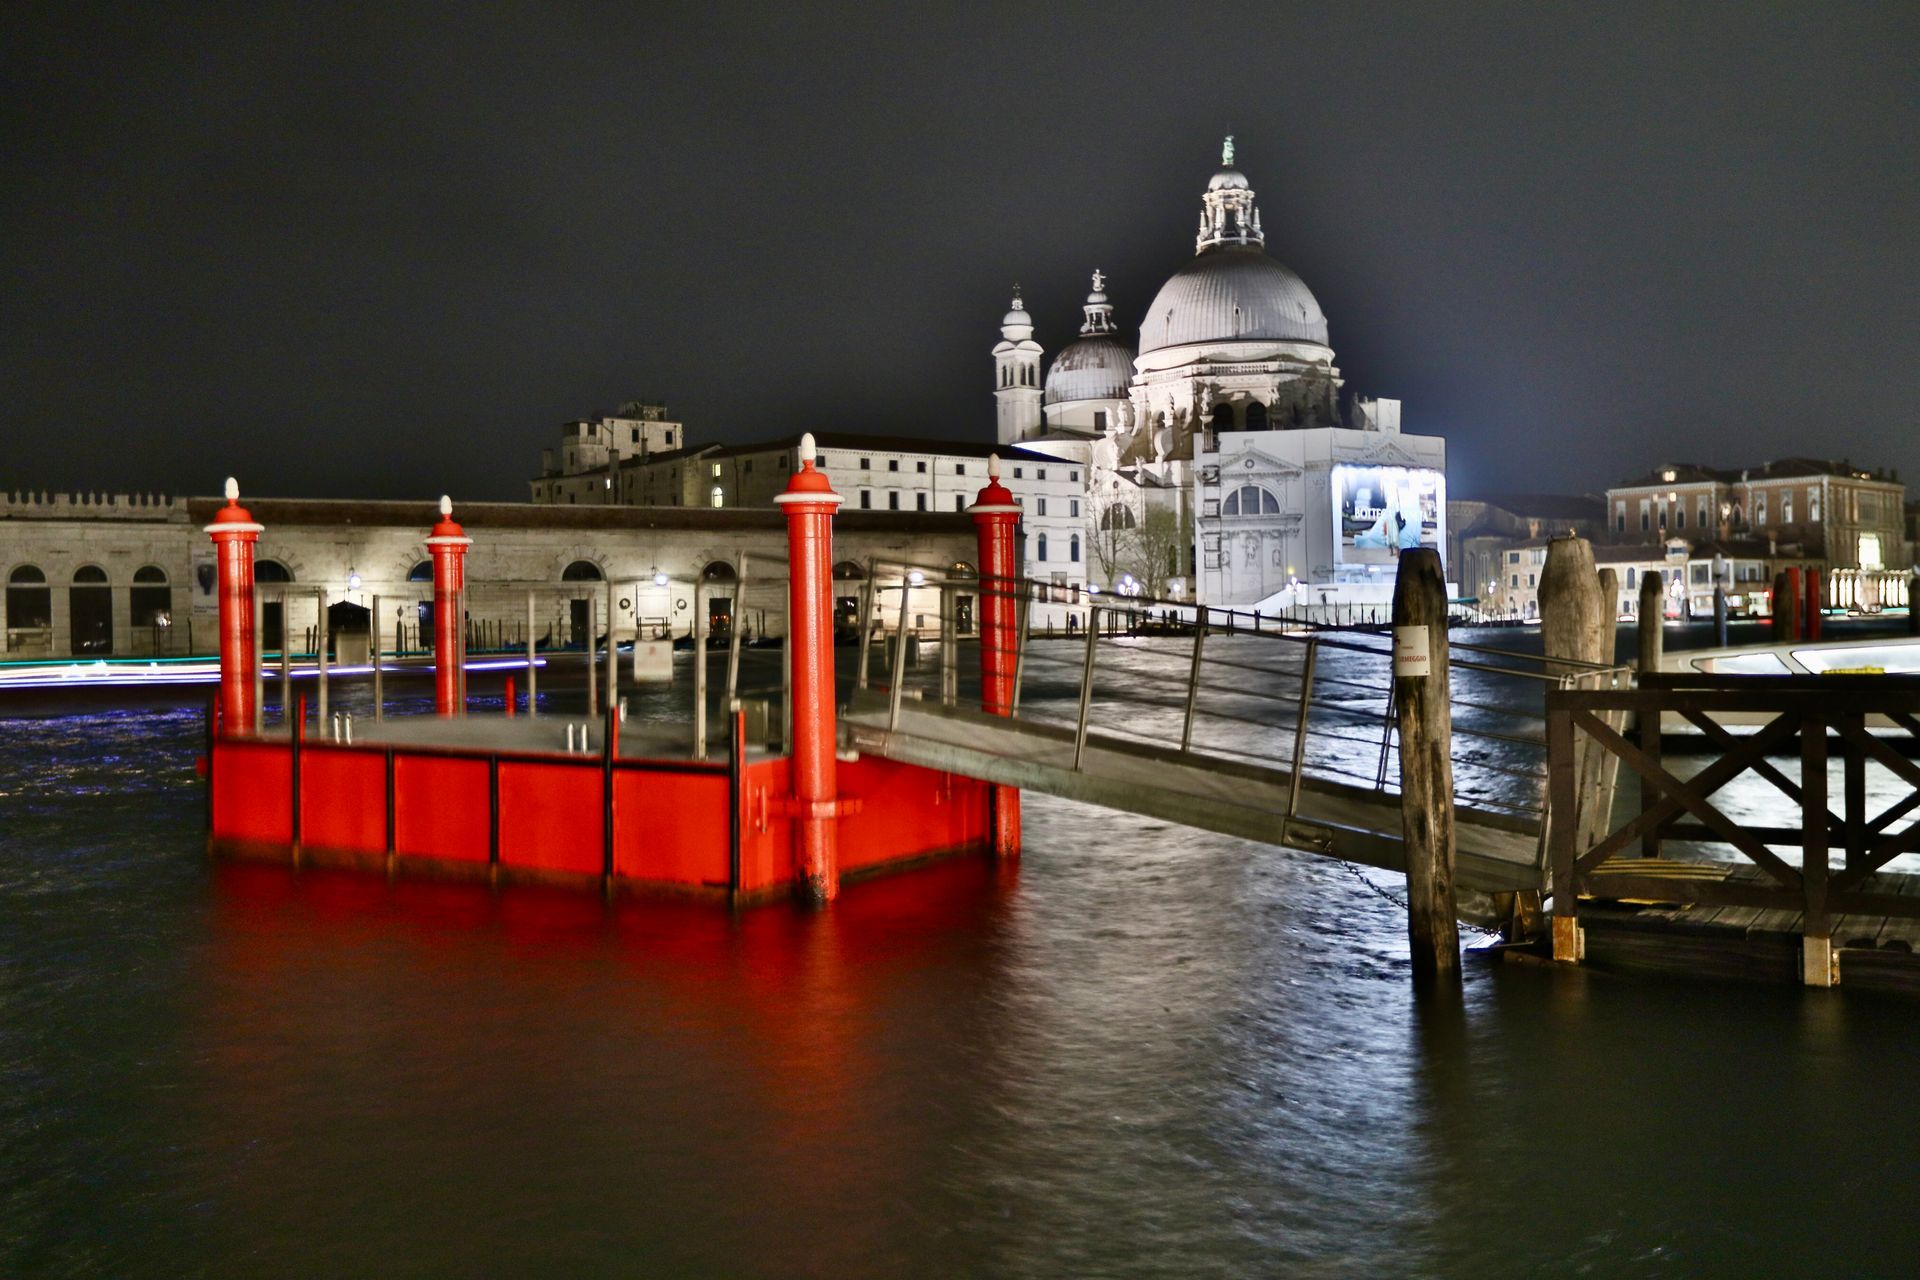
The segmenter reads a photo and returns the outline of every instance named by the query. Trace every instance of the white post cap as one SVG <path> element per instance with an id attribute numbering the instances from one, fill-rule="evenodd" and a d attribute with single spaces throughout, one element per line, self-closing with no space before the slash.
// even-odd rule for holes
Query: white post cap
<path id="1" fill-rule="evenodd" d="M 815 438 L 811 432 L 804 432 L 801 437 L 798 449 L 800 461 L 804 464 L 814 462 L 817 457 L 817 448 Z"/>
<path id="2" fill-rule="evenodd" d="M 991 480 L 998 481 L 1000 474 L 1000 460 L 997 453 L 990 453 L 988 461 L 988 475 Z"/>
<path id="3" fill-rule="evenodd" d="M 440 514 L 444 517 L 450 516 L 452 511 L 452 502 L 450 496 L 443 494 L 439 501 L 439 508 Z"/>
<path id="4" fill-rule="evenodd" d="M 239 486 L 236 478 L 230 476 L 225 480 L 224 495 L 228 501 L 233 502 L 237 501 L 239 496 Z"/>

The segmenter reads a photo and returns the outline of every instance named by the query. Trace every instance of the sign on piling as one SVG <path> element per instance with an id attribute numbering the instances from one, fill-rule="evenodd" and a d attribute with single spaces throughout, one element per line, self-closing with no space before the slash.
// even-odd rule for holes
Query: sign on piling
<path id="1" fill-rule="evenodd" d="M 1459 984 L 1459 945 L 1454 877 L 1455 842 L 1446 592 L 1437 550 L 1421 548 L 1401 552 L 1393 597 L 1395 703 L 1397 708 L 1411 955 L 1416 987 L 1425 989 Z"/>

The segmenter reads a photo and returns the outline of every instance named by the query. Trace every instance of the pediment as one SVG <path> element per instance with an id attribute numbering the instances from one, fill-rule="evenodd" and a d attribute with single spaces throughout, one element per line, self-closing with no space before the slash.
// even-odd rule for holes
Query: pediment
<path id="1" fill-rule="evenodd" d="M 1253 475 L 1291 479 L 1304 475 L 1304 468 L 1297 462 L 1276 457 L 1252 446 L 1248 446 L 1233 454 L 1222 457 L 1219 469 L 1222 483 L 1243 476 Z"/>

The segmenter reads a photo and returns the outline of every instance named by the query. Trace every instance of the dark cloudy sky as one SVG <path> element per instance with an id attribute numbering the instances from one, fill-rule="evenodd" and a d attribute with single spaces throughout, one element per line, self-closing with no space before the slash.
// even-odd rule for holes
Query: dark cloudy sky
<path id="1" fill-rule="evenodd" d="M 212 491 L 233 470 L 250 491 L 323 495 L 519 497 L 556 425 L 638 396 L 665 398 L 696 440 L 739 440 L 811 426 L 986 438 L 993 432 L 989 353 L 1011 281 L 1022 281 L 1050 352 L 1074 336 L 1089 269 L 1102 266 L 1130 336 L 1160 282 L 1185 259 L 1221 132 L 1236 133 L 1274 255 L 1300 273 L 1322 302 L 1350 388 L 1404 400 L 1407 428 L 1447 436 L 1455 496 L 1505 488 L 1589 490 L 1668 458 L 1727 465 L 1804 452 L 1893 466 L 1920 482 L 1915 183 L 1920 5 L 963 5 L 957 6 L 380 5 L 9 5 L 0 161 L 0 486 Z"/>

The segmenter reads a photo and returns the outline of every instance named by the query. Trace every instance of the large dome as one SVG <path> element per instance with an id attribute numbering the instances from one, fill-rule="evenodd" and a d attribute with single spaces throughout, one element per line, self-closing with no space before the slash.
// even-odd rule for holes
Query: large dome
<path id="1" fill-rule="evenodd" d="M 1288 341 L 1328 345 L 1327 321 L 1314 297 L 1298 276 L 1254 246 L 1222 246 L 1208 249 L 1182 268 L 1159 290 L 1141 325 L 1140 354 L 1188 344 L 1227 341 Z"/>
<path id="2" fill-rule="evenodd" d="M 1044 403 L 1052 404 L 1095 399 L 1127 399 L 1134 366 L 1133 352 L 1112 334 L 1097 334 L 1083 337 L 1062 349 L 1051 365 L 1044 384 Z"/>

